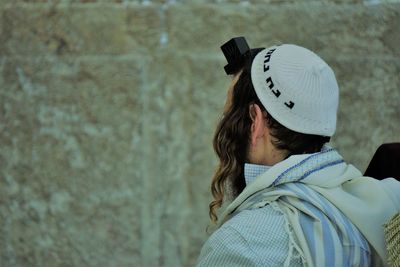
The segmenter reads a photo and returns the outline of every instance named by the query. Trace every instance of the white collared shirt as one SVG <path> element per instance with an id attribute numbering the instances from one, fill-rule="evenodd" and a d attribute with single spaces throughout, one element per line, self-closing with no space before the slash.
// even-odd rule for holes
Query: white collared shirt
<path id="1" fill-rule="evenodd" d="M 246 183 L 246 187 L 247 186 L 251 183 L 260 175 L 264 173 L 270 169 L 272 167 L 270 166 L 262 165 L 247 163 L 245 163 L 244 168 L 244 174 Z"/>

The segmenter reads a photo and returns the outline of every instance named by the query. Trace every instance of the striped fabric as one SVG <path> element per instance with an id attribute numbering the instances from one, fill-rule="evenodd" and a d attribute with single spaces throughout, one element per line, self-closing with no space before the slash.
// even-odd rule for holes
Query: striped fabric
<path id="1" fill-rule="evenodd" d="M 339 210 L 323 197 L 305 185 L 293 183 L 293 184 L 282 185 L 282 189 L 296 194 L 296 198 L 290 197 L 283 197 L 282 200 L 301 211 L 299 214 L 299 220 L 301 228 L 311 253 L 311 258 L 315 259 L 314 266 L 370 266 L 370 254 L 368 244 L 360 232 Z"/>
<path id="2" fill-rule="evenodd" d="M 253 193 L 238 206 L 233 205 L 233 209 L 227 211 L 232 215 L 239 214 L 244 211 L 258 209 L 267 205 L 275 204 L 279 206 L 289 221 L 304 258 L 308 259 L 307 266 L 370 266 L 370 251 L 369 246 L 364 237 L 345 215 L 321 195 L 312 189 L 307 183 L 308 176 L 317 177 L 319 173 L 325 175 L 327 170 L 343 163 L 342 157 L 333 149 L 325 149 L 321 152 L 309 155 L 302 160 L 272 177 L 267 177 L 269 186 Z M 324 177 L 325 180 L 329 183 L 329 177 Z"/>

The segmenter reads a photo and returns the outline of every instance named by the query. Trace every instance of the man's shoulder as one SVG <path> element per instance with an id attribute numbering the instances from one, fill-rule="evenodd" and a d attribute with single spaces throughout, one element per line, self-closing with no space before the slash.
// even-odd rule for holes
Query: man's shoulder
<path id="1" fill-rule="evenodd" d="M 268 205 L 261 208 L 249 210 L 244 210 L 236 214 L 212 234 L 203 248 L 199 261 L 199 266 L 217 265 L 215 263 L 223 262 L 222 266 L 263 266 L 268 262 L 269 266 L 281 266 L 287 258 L 289 254 L 289 237 L 285 225 L 286 221 L 282 213 L 274 207 Z M 232 259 L 241 260 L 246 261 L 241 264 L 236 263 L 232 265 L 226 264 Z"/>
<path id="2" fill-rule="evenodd" d="M 214 234 L 214 239 L 225 240 L 228 235 L 232 238 L 240 239 L 246 245 L 255 250 L 261 249 L 264 247 L 270 247 L 273 245 L 283 244 L 281 245 L 286 247 L 289 239 L 285 224 L 286 224 L 286 220 L 282 212 L 278 209 L 270 205 L 267 205 L 261 208 L 246 210 L 239 212 L 221 226 Z"/>
<path id="3" fill-rule="evenodd" d="M 269 232 L 280 229 L 284 229 L 285 219 L 284 214 L 276 207 L 271 205 L 267 205 L 260 208 L 243 210 L 235 214 L 226 222 L 222 225 L 220 229 L 222 230 L 225 228 L 232 228 L 236 230 L 240 233 L 255 233 L 260 234 L 265 232 Z"/>

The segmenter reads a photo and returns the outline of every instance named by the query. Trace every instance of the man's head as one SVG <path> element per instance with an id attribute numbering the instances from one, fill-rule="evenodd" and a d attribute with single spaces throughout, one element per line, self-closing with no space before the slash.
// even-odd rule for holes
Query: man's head
<path id="1" fill-rule="evenodd" d="M 220 162 L 212 181 L 211 189 L 214 199 L 210 204 L 210 216 L 213 221 L 217 220 L 216 211 L 222 204 L 227 195 L 232 198 L 237 196 L 245 188 L 244 169 L 244 163 L 250 163 L 272 165 L 283 160 L 292 155 L 318 152 L 334 133 L 336 124 L 336 114 L 338 102 L 338 88 L 333 72 L 325 62 L 312 52 L 304 48 L 292 45 L 283 45 L 265 49 L 259 49 L 250 51 L 243 56 L 241 60 L 236 60 L 242 64 L 233 75 L 232 83 L 228 90 L 224 113 L 216 129 L 213 145 Z"/>
<path id="2" fill-rule="evenodd" d="M 286 127 L 294 131 L 306 134 L 311 134 L 325 136 L 333 136 L 336 126 L 336 115 L 338 104 L 338 87 L 335 76 L 332 70 L 321 58 L 311 51 L 305 48 L 299 46 L 288 44 L 281 45 L 268 48 L 260 52 L 254 59 L 251 69 L 251 75 L 252 83 L 257 95 L 265 108 L 276 120 Z"/>

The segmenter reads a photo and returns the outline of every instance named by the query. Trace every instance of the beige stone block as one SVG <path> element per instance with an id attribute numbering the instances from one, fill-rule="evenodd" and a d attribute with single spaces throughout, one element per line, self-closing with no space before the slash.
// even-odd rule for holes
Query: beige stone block
<path id="1" fill-rule="evenodd" d="M 0 3 L 0 39 L 2 39 L 4 28 L 3 11 L 3 7 Z M 0 56 L 2 59 L 5 53 L 4 48 L 4 43 L 2 42 L 0 42 Z"/>
<path id="2" fill-rule="evenodd" d="M 225 89 L 214 85 L 220 85 L 224 79 L 215 79 L 220 72 L 213 71 L 220 68 L 216 59 L 193 58 L 178 54 L 170 54 L 162 51 L 154 55 L 149 65 L 147 100 L 144 104 L 146 113 L 146 138 L 152 139 L 152 145 L 148 149 L 146 157 L 159 168 L 149 168 L 145 173 L 147 186 L 142 190 L 147 190 L 145 201 L 155 208 L 154 213 L 148 215 L 147 220 L 152 223 L 145 226 L 146 237 L 143 242 L 144 256 L 143 262 L 145 266 L 193 266 L 206 235 L 205 229 L 208 222 L 209 182 L 216 163 L 212 150 L 211 140 L 215 122 L 223 105 L 222 101 L 225 94 Z M 161 251 L 154 251 L 154 247 L 159 247 Z"/>
<path id="3" fill-rule="evenodd" d="M 126 7 L 122 5 L 69 5 L 13 5 L 3 10 L 3 30 L 0 40 L 4 45 L 4 54 L 13 55 L 30 55 L 53 54 L 57 55 L 94 54 L 117 54 L 144 53 L 158 45 L 160 36 L 160 25 L 158 9 L 153 7 L 137 6 Z"/>
<path id="4" fill-rule="evenodd" d="M 50 58 L 45 60 L 37 59 L 26 61 L 8 59 L 4 72 L 5 87 L 3 90 L 6 98 L 4 103 L 10 106 L 10 118 L 22 116 L 21 121 L 32 122 L 29 127 L 22 123 L 18 126 L 24 127 L 39 134 L 38 139 L 42 133 L 45 138 L 52 137 L 56 139 L 63 136 L 64 132 L 53 132 L 54 128 L 60 127 L 60 130 L 73 134 L 77 129 L 86 135 L 89 142 L 92 135 L 107 137 L 107 135 L 119 133 L 114 139 L 130 140 L 131 134 L 128 129 L 139 116 L 134 111 L 140 108 L 140 63 L 125 60 L 115 63 L 111 58 L 95 61 L 77 61 L 73 59 L 64 61 L 60 61 L 55 58 Z M 10 119 L 9 123 L 17 125 L 18 121 Z M 21 105 L 25 105 L 25 109 L 17 109 Z M 76 165 L 81 166 L 77 159 Z M 74 166 L 72 161 L 68 164 Z"/>
<path id="5" fill-rule="evenodd" d="M 140 265 L 141 255 L 140 244 L 143 206 L 139 204 L 142 197 L 142 172 L 141 100 L 142 70 L 144 61 L 139 58 L 117 60 L 111 58 L 92 60 L 61 60 L 54 58 L 28 60 L 8 59 L 3 68 L 3 80 L 0 88 L 1 124 L 2 136 L 0 140 L 1 176 L 0 211 L 2 215 L 6 235 L 0 242 L 2 247 L 9 248 L 2 251 L 3 266 L 113 266 L 117 261 L 119 266 Z"/>
<path id="6" fill-rule="evenodd" d="M 400 8 L 398 4 L 365 6 L 357 5 L 340 5 L 314 4 L 310 5 L 301 3 L 288 5 L 250 5 L 246 6 L 234 5 L 215 5 L 171 6 L 167 11 L 167 26 L 170 37 L 169 48 L 173 49 L 188 50 L 195 52 L 219 53 L 218 46 L 234 36 L 246 36 L 252 47 L 267 46 L 277 43 L 293 43 L 302 45 L 320 53 L 327 54 L 331 53 L 352 56 L 356 55 L 361 56 L 366 54 L 383 55 L 399 55 L 399 50 L 394 48 L 399 32 L 395 30 L 398 24 Z"/>

